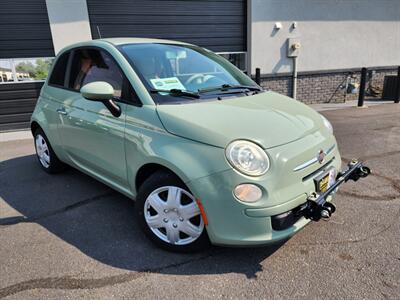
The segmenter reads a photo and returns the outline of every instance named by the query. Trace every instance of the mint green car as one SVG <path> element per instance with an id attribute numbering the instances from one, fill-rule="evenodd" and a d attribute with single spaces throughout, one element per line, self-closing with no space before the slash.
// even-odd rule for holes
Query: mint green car
<path id="1" fill-rule="evenodd" d="M 122 38 L 97 40 L 76 44 L 64 49 L 58 54 L 48 78 L 43 87 L 31 120 L 37 156 L 41 166 L 47 173 L 58 173 L 69 165 L 97 179 L 135 201 L 136 219 L 146 235 L 159 246 L 172 251 L 193 251 L 206 248 L 209 244 L 236 246 L 262 245 L 289 238 L 311 221 L 329 217 L 336 210 L 330 200 L 340 184 L 350 179 L 356 180 L 367 175 L 370 169 L 353 160 L 345 172 L 341 172 L 341 159 L 331 125 L 324 117 L 302 103 L 270 91 L 265 91 L 226 59 L 206 49 L 177 41 Z"/>

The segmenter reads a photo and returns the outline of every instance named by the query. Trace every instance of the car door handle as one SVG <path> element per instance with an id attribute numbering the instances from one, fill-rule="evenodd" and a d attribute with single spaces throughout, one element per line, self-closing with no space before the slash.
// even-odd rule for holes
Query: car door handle
<path id="1" fill-rule="evenodd" d="M 56 110 L 58 114 L 63 115 L 67 115 L 68 114 L 65 110 L 64 108 L 60 108 Z"/>

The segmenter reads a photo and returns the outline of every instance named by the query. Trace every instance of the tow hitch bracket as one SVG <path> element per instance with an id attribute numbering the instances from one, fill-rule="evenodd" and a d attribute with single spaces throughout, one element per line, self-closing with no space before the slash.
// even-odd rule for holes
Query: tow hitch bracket
<path id="1" fill-rule="evenodd" d="M 316 193 L 311 193 L 307 199 L 307 202 L 304 208 L 303 212 L 305 217 L 314 221 L 318 221 L 322 218 L 327 219 L 335 212 L 336 208 L 333 204 L 327 201 L 328 196 L 333 192 L 341 185 L 349 180 L 357 181 L 361 178 L 365 178 L 371 173 L 370 169 L 357 160 L 353 160 L 348 163 L 346 170 L 338 173 L 335 183 L 331 186 L 323 193 L 320 194 Z"/>

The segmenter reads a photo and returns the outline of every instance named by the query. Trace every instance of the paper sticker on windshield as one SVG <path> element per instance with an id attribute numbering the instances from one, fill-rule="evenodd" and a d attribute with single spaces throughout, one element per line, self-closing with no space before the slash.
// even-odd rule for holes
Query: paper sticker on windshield
<path id="1" fill-rule="evenodd" d="M 151 82 L 155 89 L 159 89 L 166 90 L 176 89 L 185 90 L 185 88 L 178 78 L 176 77 L 172 77 L 168 78 L 164 78 L 150 79 Z"/>

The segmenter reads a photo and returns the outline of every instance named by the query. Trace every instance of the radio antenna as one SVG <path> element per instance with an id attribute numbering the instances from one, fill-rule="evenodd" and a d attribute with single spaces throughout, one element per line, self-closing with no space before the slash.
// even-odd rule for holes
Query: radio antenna
<path id="1" fill-rule="evenodd" d="M 97 25 L 96 24 L 98 34 L 100 39 L 102 38 L 99 26 Z"/>

